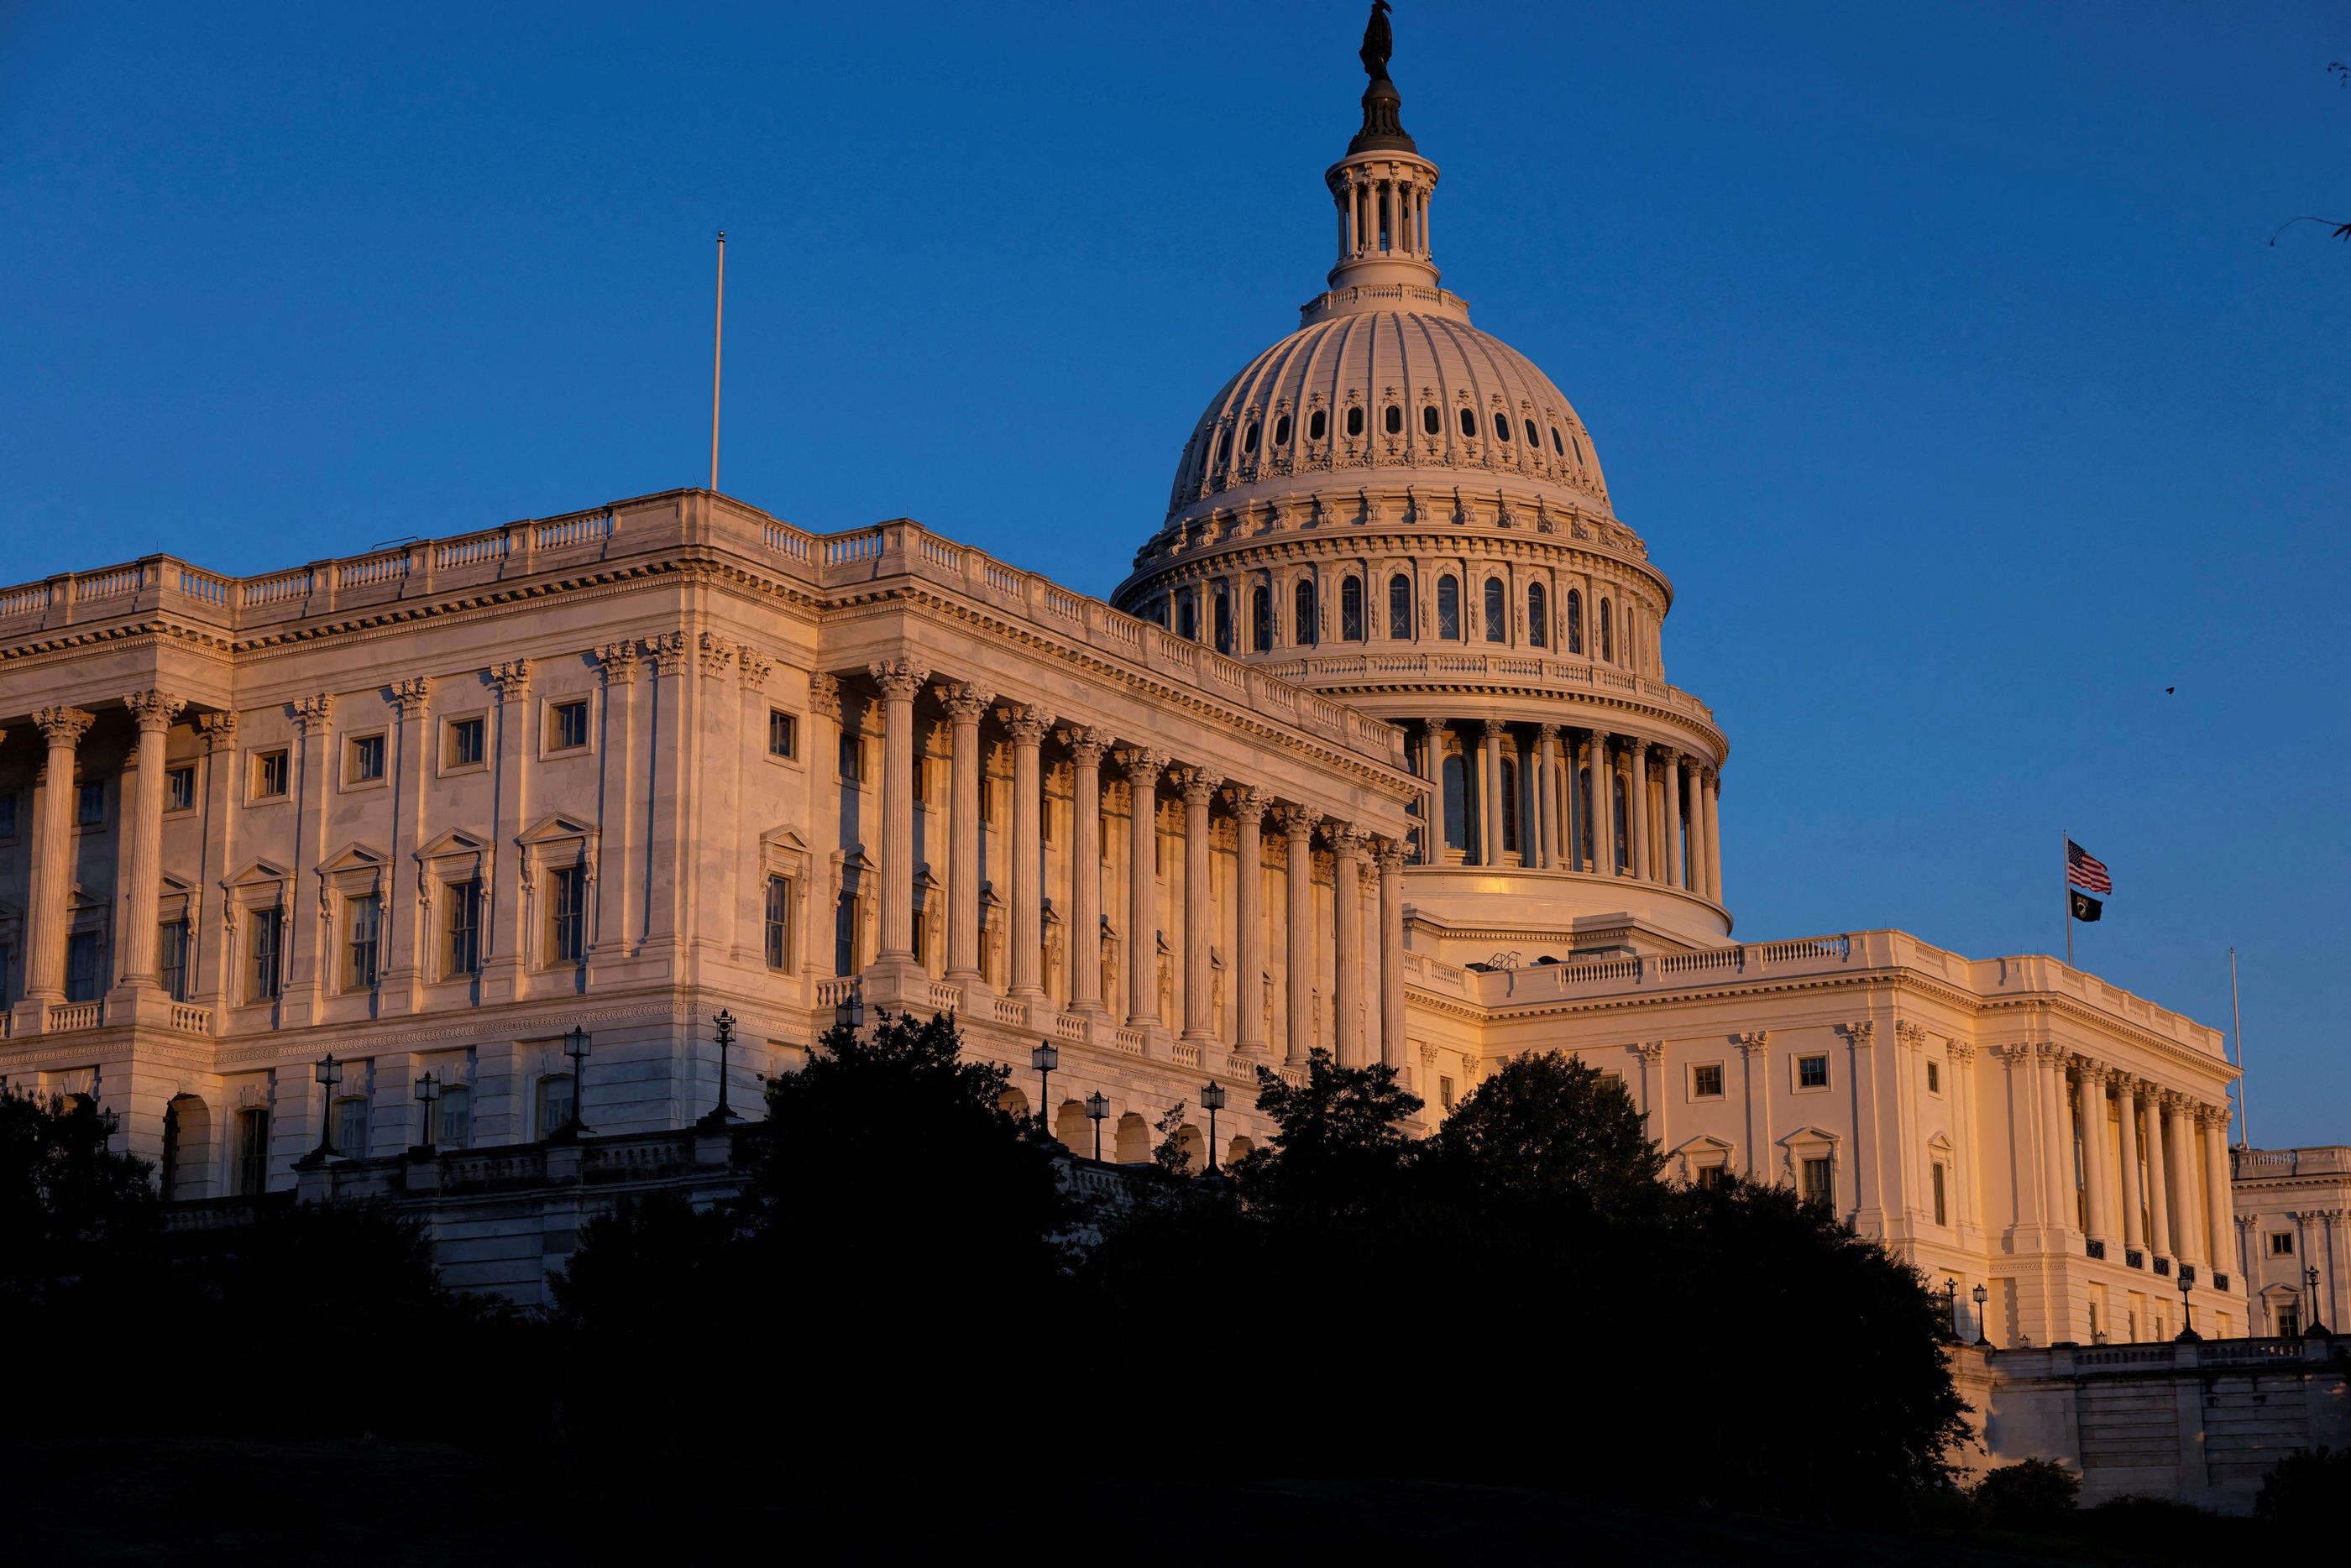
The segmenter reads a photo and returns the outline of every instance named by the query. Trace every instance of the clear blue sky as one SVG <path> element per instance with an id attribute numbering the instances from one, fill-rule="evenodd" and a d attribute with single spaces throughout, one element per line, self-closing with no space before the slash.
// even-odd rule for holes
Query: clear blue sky
<path id="1" fill-rule="evenodd" d="M 2107 921 L 2080 933 L 2082 961 L 2137 993 L 2226 1025 L 2228 945 L 2241 948 L 2257 1142 L 2351 1140 L 2345 656 L 2351 249 L 2286 216 L 2351 212 L 2351 97 L 2325 70 L 2351 54 L 2351 14 L 2334 5 L 2066 4 L 1495 6 L 1401 1 L 1395 21 L 1405 123 L 1445 171 L 1434 229 L 1447 283 L 1562 387 L 1593 429 L 1620 510 L 1677 583 L 1668 673 L 1715 704 L 1734 742 L 1723 803 L 1729 898 L 1754 939 L 1895 925 L 1974 956 L 2062 949 L 2059 833 L 2066 827 L 2116 870 Z M 726 490 L 818 530 L 904 514 L 1101 594 L 1160 517 L 1178 448 L 1204 401 L 1320 287 L 1332 229 L 1318 176 L 1353 129 L 1361 4 L 1132 5 L 134 5 L 33 1 L 0 9 L 0 583 L 163 550 L 243 573 L 703 481 L 711 230 L 730 231 Z"/>

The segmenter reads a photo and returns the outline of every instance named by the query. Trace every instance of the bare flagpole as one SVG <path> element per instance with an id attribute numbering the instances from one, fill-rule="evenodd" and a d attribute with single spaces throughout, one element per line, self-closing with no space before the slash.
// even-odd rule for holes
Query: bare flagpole
<path id="1" fill-rule="evenodd" d="M 2073 892 L 2070 878 L 2070 868 L 2072 842 L 2069 830 L 2063 834 L 2063 849 L 2061 853 L 2061 867 L 2064 873 L 2065 920 L 2067 962 L 2069 968 L 2074 965 L 2073 928 Z"/>
<path id="2" fill-rule="evenodd" d="M 716 301 L 714 338 L 709 488 L 715 493 L 718 488 L 720 410 L 720 379 L 723 343 L 725 254 L 726 237 L 724 230 L 716 234 Z"/>
<path id="3" fill-rule="evenodd" d="M 2236 1062 L 2239 1071 L 2237 1088 L 2237 1106 L 2240 1131 L 2240 1147 L 2251 1148 L 2245 1101 L 2246 1085 L 2241 1033 L 2241 1015 L 2239 993 L 2236 950 L 2232 945 L 2230 950 L 2230 964 L 2231 980 L 2232 1031 L 2235 1037 Z"/>

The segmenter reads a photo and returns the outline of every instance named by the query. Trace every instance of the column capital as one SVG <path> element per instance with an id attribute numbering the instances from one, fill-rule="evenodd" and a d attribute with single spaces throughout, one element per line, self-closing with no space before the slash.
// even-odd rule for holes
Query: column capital
<path id="1" fill-rule="evenodd" d="M 1026 704 L 1020 712 L 1008 715 L 1005 723 L 1014 743 L 1022 746 L 1039 746 L 1054 727 L 1055 715 L 1039 704 Z"/>
<path id="2" fill-rule="evenodd" d="M 1721 789 L 1719 770 L 1709 766 L 1702 769 L 1703 782 L 1708 790 L 1719 796 Z"/>
<path id="3" fill-rule="evenodd" d="M 1062 738 L 1073 762 L 1079 765 L 1098 767 L 1113 743 L 1110 734 L 1100 727 L 1078 725 L 1064 728 Z"/>
<path id="4" fill-rule="evenodd" d="M 867 672 L 887 698 L 910 701 L 929 678 L 929 670 L 909 659 L 901 658 L 870 662 Z"/>
<path id="5" fill-rule="evenodd" d="M 2072 1054 L 2069 1064 L 2080 1075 L 2085 1085 L 2102 1082 L 2106 1069 L 2105 1064 L 2095 1058 L 2080 1054 Z"/>
<path id="6" fill-rule="evenodd" d="M 1924 1049 L 1928 1042 L 1928 1032 L 1921 1026 L 1910 1021 L 1897 1019 L 1894 1025 L 1895 1035 L 1898 1045 L 1907 1046 L 1916 1049 Z"/>
<path id="7" fill-rule="evenodd" d="M 2209 1130 L 2217 1127 L 2225 1129 L 2231 1115 L 2227 1108 L 2199 1102 L 2195 1108 L 2195 1119 L 2199 1127 Z"/>
<path id="8" fill-rule="evenodd" d="M 1562 726 L 1554 722 L 1543 722 L 1537 725 L 1538 739 L 1543 742 L 1555 742 L 1561 733 Z"/>
<path id="9" fill-rule="evenodd" d="M 981 721 L 996 700 L 995 693 L 984 688 L 963 682 L 945 682 L 941 686 L 942 701 L 952 721 L 960 723 L 976 723 Z"/>
<path id="10" fill-rule="evenodd" d="M 1382 876 L 1402 870 L 1406 858 L 1403 846 L 1394 838 L 1380 837 L 1374 841 L 1374 860 Z"/>
<path id="11" fill-rule="evenodd" d="M 48 744 L 53 747 L 76 745 L 94 722 L 94 715 L 83 710 L 68 706 L 55 706 L 39 710 L 35 715 L 35 722 Z"/>
<path id="12" fill-rule="evenodd" d="M 1310 839 L 1322 819 L 1322 814 L 1313 807 L 1294 804 L 1281 804 L 1273 808 L 1274 820 L 1280 830 L 1296 846 Z"/>
<path id="13" fill-rule="evenodd" d="M 159 733 L 168 729 L 185 706 L 185 699 L 155 689 L 126 694 L 123 701 L 135 717 L 139 730 L 143 733 Z"/>
<path id="14" fill-rule="evenodd" d="M 1364 860 L 1371 835 L 1351 823 L 1334 822 L 1329 830 L 1329 837 L 1334 855 L 1343 861 L 1359 865 Z"/>
<path id="15" fill-rule="evenodd" d="M 1123 770 L 1131 786 L 1140 791 L 1155 791 L 1158 781 L 1166 765 L 1165 754 L 1150 748 L 1129 746 L 1120 758 Z"/>
<path id="16" fill-rule="evenodd" d="M 424 713 L 429 701 L 431 677 L 418 676 L 398 680 L 390 688 L 392 702 L 403 720 L 413 721 Z M 633 676 L 633 650 L 630 673 Z M 600 667 L 604 665 L 600 655 Z"/>
<path id="17" fill-rule="evenodd" d="M 1738 1046 L 1743 1055 L 1750 1058 L 1767 1054 L 1770 1047 L 1770 1030 L 1759 1030 L 1751 1032 L 1734 1034 L 1730 1037 Z"/>
<path id="18" fill-rule="evenodd" d="M 1873 1021 L 1862 1020 L 1836 1025 L 1837 1032 L 1844 1036 L 1849 1045 L 1855 1049 L 1867 1048 L 1874 1044 L 1875 1025 Z"/>
<path id="19" fill-rule="evenodd" d="M 498 690 L 502 702 L 522 701 L 529 693 L 532 673 L 531 659 L 523 659 L 497 663 L 490 671 L 490 680 Z"/>
<path id="20" fill-rule="evenodd" d="M 1210 803 L 1224 782 L 1221 777 L 1198 767 L 1182 768 L 1179 783 L 1182 796 L 1187 806 L 1206 805 Z"/>
<path id="21" fill-rule="evenodd" d="M 841 717 L 841 706 L 838 678 L 827 673 L 811 673 L 809 678 L 809 703 L 814 712 L 838 722 Z"/>
<path id="22" fill-rule="evenodd" d="M 1506 721 L 1500 719 L 1489 717 L 1481 721 L 1481 732 L 1487 741 L 1498 741 L 1503 737 L 1508 726 Z"/>
<path id="23" fill-rule="evenodd" d="M 741 679 L 747 687 L 756 690 L 761 689 L 773 670 L 775 661 L 748 643 L 737 643 L 735 648 L 736 663 Z"/>
<path id="24" fill-rule="evenodd" d="M 602 678 L 608 687 L 632 684 L 640 670 L 643 657 L 638 644 L 633 639 L 601 645 L 596 650 L 597 662 Z M 420 684 L 424 678 L 417 678 Z"/>
<path id="25" fill-rule="evenodd" d="M 713 677 L 723 678 L 734 665 L 738 648 L 712 631 L 705 630 L 696 635 L 696 655 L 705 672 Z"/>
<path id="26" fill-rule="evenodd" d="M 201 713 L 196 720 L 197 729 L 207 743 L 210 750 L 215 753 L 233 749 L 235 742 L 237 717 L 234 711 Z"/>
<path id="27" fill-rule="evenodd" d="M 1667 1048 L 1667 1042 L 1663 1040 L 1635 1042 L 1631 1048 L 1648 1063 L 1655 1064 L 1661 1060 Z"/>
<path id="28" fill-rule="evenodd" d="M 643 640 L 642 645 L 657 678 L 674 678 L 683 672 L 691 649 L 690 639 L 684 631 L 674 631 Z"/>
<path id="29" fill-rule="evenodd" d="M 1261 786 L 1251 784 L 1238 788 L 1229 795 L 1229 804 L 1237 818 L 1261 820 L 1270 797 Z"/>
<path id="30" fill-rule="evenodd" d="M 1972 1044 L 1953 1036 L 1945 1042 L 1946 1054 L 1955 1063 L 1967 1064 L 1971 1062 L 1977 1049 Z"/>
<path id="31" fill-rule="evenodd" d="M 322 693 L 298 700 L 292 706 L 295 722 L 306 735 L 323 732 L 331 722 L 336 699 L 332 693 Z"/>

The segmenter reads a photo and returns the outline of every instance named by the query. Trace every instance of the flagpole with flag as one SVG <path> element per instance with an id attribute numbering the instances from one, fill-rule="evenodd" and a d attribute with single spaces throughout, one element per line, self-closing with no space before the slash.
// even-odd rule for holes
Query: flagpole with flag
<path id="1" fill-rule="evenodd" d="M 2068 830 L 2061 834 L 2064 845 L 2061 859 L 2066 869 L 2064 887 L 2066 903 L 2065 926 L 2067 961 L 2069 968 L 2074 966 L 2074 955 L 2073 932 L 2074 916 L 2074 891 L 2071 879 L 2071 857 L 2073 844 Z"/>
<path id="2" fill-rule="evenodd" d="M 2102 919 L 2103 901 L 2091 894 L 2111 895 L 2113 889 L 2109 868 L 2072 840 L 2068 832 L 2064 837 L 2066 909 L 2067 961 L 2070 968 L 2074 963 L 2072 926 L 2077 920 L 2087 924 Z"/>

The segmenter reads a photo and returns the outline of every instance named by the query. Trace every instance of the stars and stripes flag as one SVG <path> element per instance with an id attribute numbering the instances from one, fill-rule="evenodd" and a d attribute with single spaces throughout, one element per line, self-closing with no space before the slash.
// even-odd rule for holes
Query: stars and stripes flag
<path id="1" fill-rule="evenodd" d="M 2069 885 L 2095 894 L 2110 895 L 2113 889 L 2107 867 L 2068 838 L 2066 842 L 2066 881 Z"/>

